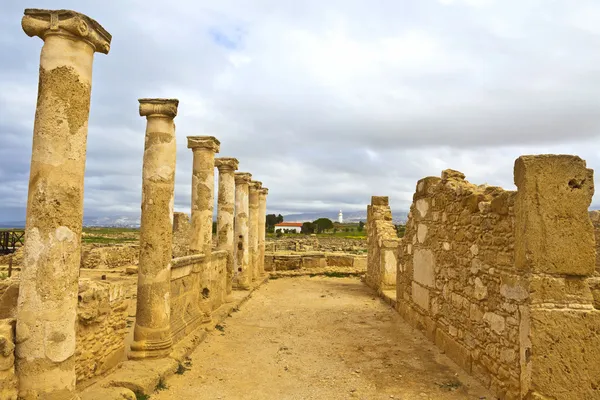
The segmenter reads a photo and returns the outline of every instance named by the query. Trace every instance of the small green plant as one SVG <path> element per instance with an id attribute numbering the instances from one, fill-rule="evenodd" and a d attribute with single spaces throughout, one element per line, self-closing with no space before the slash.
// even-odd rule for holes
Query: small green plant
<path id="1" fill-rule="evenodd" d="M 218 331 L 224 332 L 225 330 L 224 326 L 220 325 L 222 324 L 217 324 L 215 327 L 215 329 L 220 330 Z"/>
<path id="2" fill-rule="evenodd" d="M 136 400 L 146 400 L 150 399 L 150 396 L 137 391 L 135 392 Z"/>
<path id="3" fill-rule="evenodd" d="M 8 274 L 4 272 L 0 272 L 0 280 L 3 280 L 8 279 Z"/>
<path id="4" fill-rule="evenodd" d="M 155 389 L 156 391 L 160 391 L 168 389 L 168 387 L 166 383 L 163 379 L 164 378 L 160 378 L 160 379 Z"/>
<path id="5" fill-rule="evenodd" d="M 181 362 L 180 364 L 179 362 L 178 367 L 175 373 L 179 375 L 183 375 L 187 370 Z"/>

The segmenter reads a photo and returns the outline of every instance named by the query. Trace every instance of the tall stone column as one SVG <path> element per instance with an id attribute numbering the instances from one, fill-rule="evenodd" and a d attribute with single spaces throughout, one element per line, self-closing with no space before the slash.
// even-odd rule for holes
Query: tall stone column
<path id="1" fill-rule="evenodd" d="M 207 258 L 210 258 L 212 247 L 212 232 L 214 205 L 214 183 L 215 153 L 219 153 L 220 143 L 215 137 L 209 136 L 188 136 L 188 148 L 192 149 L 193 155 L 192 196 L 192 228 L 190 244 L 190 251 L 197 253 L 204 253 Z"/>
<path id="2" fill-rule="evenodd" d="M 28 36 L 37 36 L 44 40 L 40 58 L 39 81 L 36 113 L 34 124 L 26 223 L 26 237 L 17 310 L 16 341 L 16 368 L 19 380 L 19 397 L 25 399 L 76 399 L 75 384 L 76 315 L 83 207 L 83 192 L 87 137 L 92 78 L 92 66 L 95 52 L 107 54 L 110 47 L 111 35 L 93 19 L 73 11 L 26 9 L 22 21 L 22 28 Z"/>
<path id="3" fill-rule="evenodd" d="M 234 158 L 216 158 L 215 165 L 219 171 L 219 183 L 217 209 L 217 237 L 218 249 L 228 251 L 227 266 L 227 280 L 226 293 L 229 298 L 232 290 L 234 270 L 234 219 L 235 197 L 235 179 L 234 174 L 238 167 L 238 160 Z"/>
<path id="4" fill-rule="evenodd" d="M 136 319 L 134 330 L 134 341 L 131 346 L 130 358 L 134 359 L 164 357 L 170 353 L 172 345 L 170 325 L 170 289 L 175 170 L 176 166 L 176 142 L 174 118 L 177 113 L 178 99 L 140 99 L 139 114 L 147 118 L 143 163 L 141 220 Z"/>
<path id="5" fill-rule="evenodd" d="M 259 269 L 259 275 L 262 276 L 265 274 L 265 248 L 266 226 L 266 204 L 268 192 L 268 188 L 262 188 L 259 192 L 259 202 L 258 225 L 258 249 L 259 253 L 258 257 Z"/>
<path id="6" fill-rule="evenodd" d="M 249 187 L 249 239 L 250 261 L 250 267 L 252 280 L 257 280 L 259 275 L 258 266 L 259 253 L 258 246 L 258 237 L 259 229 L 258 231 L 259 219 L 259 192 L 263 183 L 256 181 L 251 181 Z"/>
<path id="7" fill-rule="evenodd" d="M 234 266 L 235 270 L 234 277 L 234 288 L 246 290 L 251 287 L 252 276 L 250 271 L 249 236 L 249 185 L 252 175 L 249 173 L 240 172 L 235 174 L 235 214 L 234 231 L 235 235 Z"/>

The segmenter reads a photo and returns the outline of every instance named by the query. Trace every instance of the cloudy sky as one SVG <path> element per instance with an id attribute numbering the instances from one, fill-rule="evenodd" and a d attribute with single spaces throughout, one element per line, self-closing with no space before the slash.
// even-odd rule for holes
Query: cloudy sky
<path id="1" fill-rule="evenodd" d="M 469 181 L 513 188 L 512 169 L 515 158 L 522 154 L 551 153 L 579 154 L 591 168 L 600 169 L 600 5 L 599 0 L 234 0 L 204 1 L 115 0 L 93 1 L 1 0 L 0 11 L 0 221 L 24 219 L 41 40 L 27 37 L 19 26 L 24 7 L 75 9 L 99 21 L 113 36 L 110 54 L 95 57 L 85 188 L 85 216 L 135 214 L 139 212 L 145 121 L 137 112 L 139 97 L 174 97 L 180 100 L 177 130 L 176 210 L 189 211 L 192 156 L 184 138 L 189 135 L 213 135 L 221 140 L 221 156 L 238 157 L 241 171 L 248 171 L 270 188 L 269 212 L 363 210 L 372 195 L 389 195 L 393 210 L 407 210 L 417 180 L 450 167 L 465 172 Z M 593 201 L 600 206 L 600 194 Z"/>

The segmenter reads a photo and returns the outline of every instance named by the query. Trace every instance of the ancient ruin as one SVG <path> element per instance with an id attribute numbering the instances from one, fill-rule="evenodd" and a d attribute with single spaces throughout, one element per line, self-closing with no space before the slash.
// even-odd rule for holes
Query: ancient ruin
<path id="1" fill-rule="evenodd" d="M 174 196 L 177 150 L 175 126 L 179 100 L 164 98 L 139 98 L 139 113 L 145 120 L 140 233 L 130 243 L 111 246 L 82 245 L 83 192 L 93 57 L 96 52 L 108 54 L 112 37 L 95 20 L 73 11 L 27 9 L 21 23 L 25 34 L 42 38 L 37 106 L 34 124 L 25 236 L 22 253 L 15 253 L 18 274 L 0 280 L 0 399 L 143 399 L 167 388 L 166 379 L 189 371 L 193 352 L 203 340 L 226 337 L 224 323 L 263 284 L 270 279 L 297 277 L 292 285 L 278 281 L 260 289 L 253 310 L 261 316 L 255 325 L 245 313 L 225 351 L 238 344 L 237 354 L 217 353 L 217 357 L 246 359 L 253 371 L 229 371 L 228 385 L 235 385 L 242 375 L 263 374 L 269 386 L 297 380 L 312 391 L 305 398 L 357 397 L 364 388 L 367 398 L 397 398 L 391 391 L 400 382 L 411 389 L 401 398 L 433 398 L 440 394 L 506 400 L 559 400 L 600 399 L 600 262 L 596 251 L 600 246 L 600 211 L 588 211 L 594 191 L 593 172 L 577 155 L 520 156 L 514 163 L 515 191 L 469 183 L 461 172 L 449 169 L 417 181 L 404 237 L 398 237 L 388 197 L 373 196 L 367 208 L 367 239 L 308 236 L 278 238 L 266 232 L 268 190 L 248 172 L 237 172 L 240 162 L 235 158 L 215 158 L 222 145 L 215 136 L 187 136 L 187 148 L 193 150 L 190 211 L 175 213 Z M 209 385 L 221 397 L 220 378 L 207 383 L 199 377 L 188 385 Z M 216 168 L 218 172 L 216 235 L 213 231 Z M 444 382 L 427 382 L 423 376 L 433 370 Z M 244 398 L 253 398 L 255 388 L 240 388 Z M 319 341 L 315 355 L 306 337 Z M 306 373 L 306 363 L 320 368 Z M 259 355 L 263 346 L 269 346 L 268 355 Z M 259 367 L 265 357 L 268 374 Z M 247 330 L 253 343 L 241 337 Z M 408 378 L 397 371 L 413 371 Z M 272 393 L 270 386 L 259 393 Z"/>

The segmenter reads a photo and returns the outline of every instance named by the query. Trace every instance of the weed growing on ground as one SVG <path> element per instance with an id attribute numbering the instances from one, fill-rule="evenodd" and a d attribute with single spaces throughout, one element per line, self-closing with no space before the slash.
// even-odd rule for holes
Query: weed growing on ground
<path id="1" fill-rule="evenodd" d="M 455 379 L 453 380 L 441 383 L 437 383 L 437 384 L 441 389 L 449 391 L 453 391 L 456 390 L 462 386 L 461 382 Z"/>
<path id="2" fill-rule="evenodd" d="M 160 391 L 168 389 L 168 387 L 165 381 L 161 378 L 158 383 L 155 389 L 156 391 Z"/>
<path id="3" fill-rule="evenodd" d="M 224 332 L 225 328 L 221 324 L 217 324 L 215 327 L 215 329 L 220 330 L 218 331 Z"/>
<path id="4" fill-rule="evenodd" d="M 150 398 L 150 396 L 137 391 L 135 392 L 136 400 L 149 400 Z"/>

